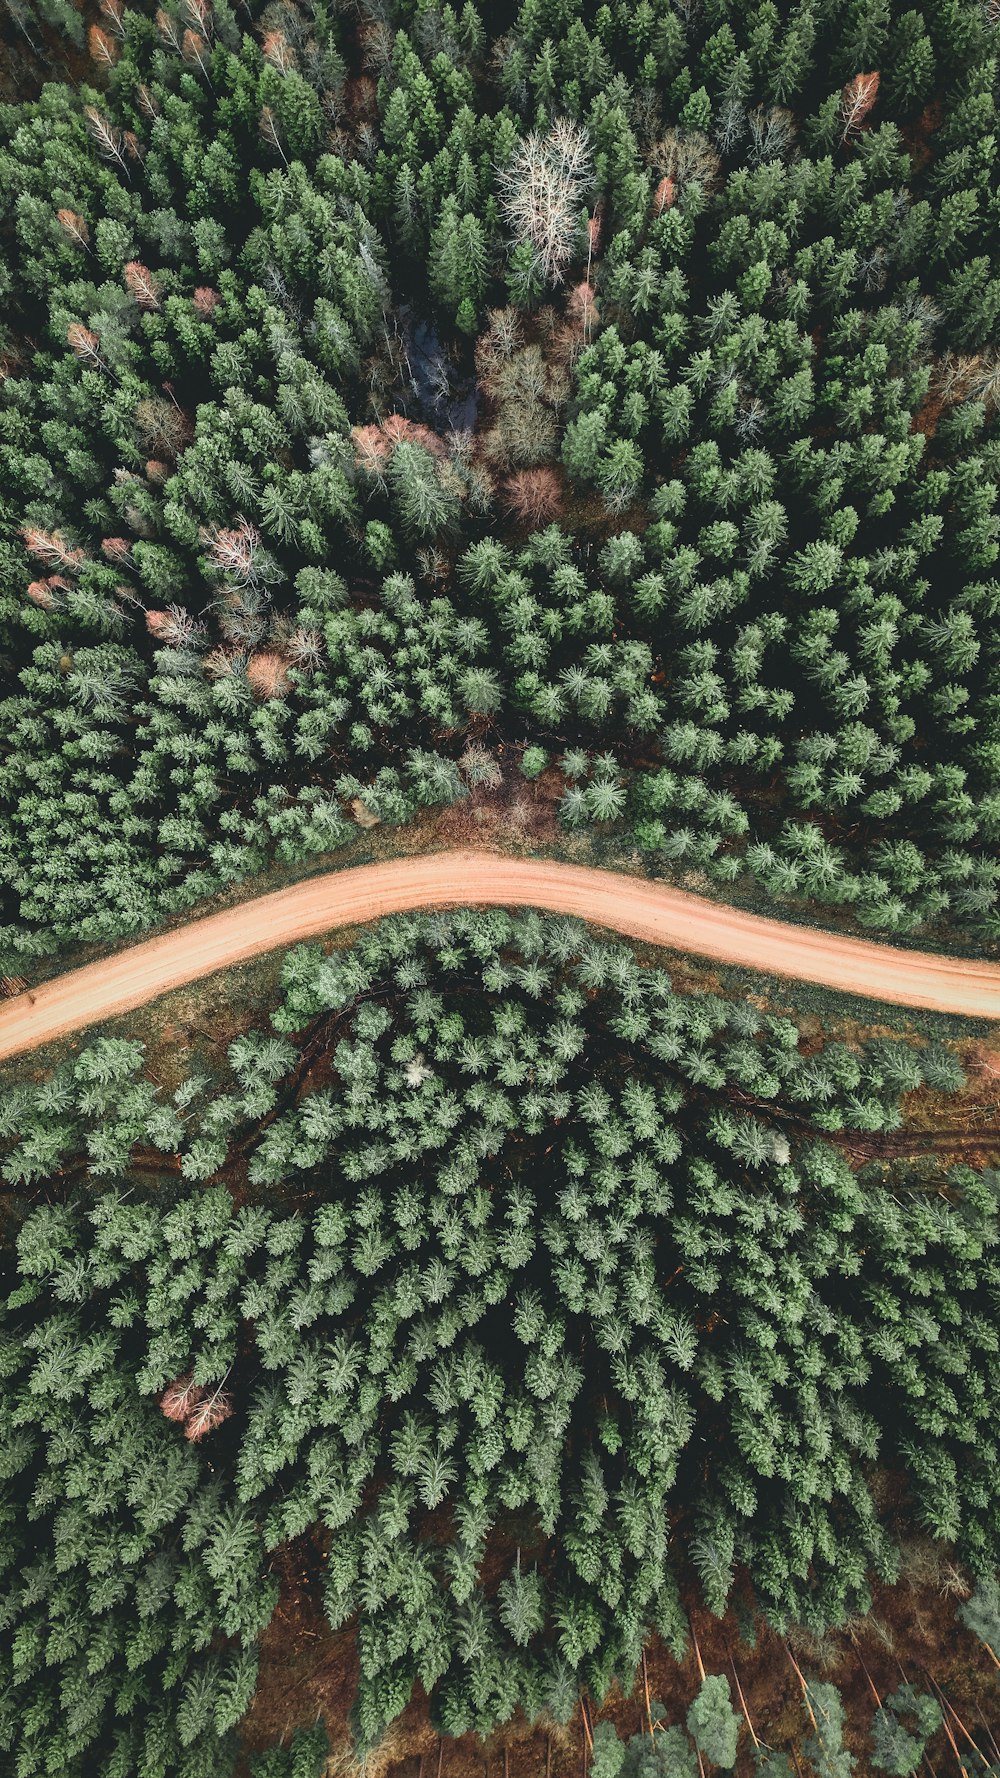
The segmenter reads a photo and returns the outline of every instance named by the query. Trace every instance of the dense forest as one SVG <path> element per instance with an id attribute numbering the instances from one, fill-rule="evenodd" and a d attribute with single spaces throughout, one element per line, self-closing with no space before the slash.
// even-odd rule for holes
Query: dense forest
<path id="1" fill-rule="evenodd" d="M 995 939 L 1000 821 L 1000 689 L 995 658 L 1000 287 L 995 179 L 996 10 L 988 0 L 800 0 L 791 5 L 644 0 L 632 7 L 538 0 L 488 10 L 403 0 L 253 6 L 173 0 L 154 14 L 107 0 L 89 30 L 91 85 L 59 82 L 0 110 L 0 519 L 4 521 L 1 875 L 6 959 L 134 932 L 265 866 L 334 852 L 373 816 L 394 823 L 493 783 L 513 758 L 559 775 L 564 826 L 598 830 L 657 870 L 829 907 L 885 932 L 951 929 Z M 76 16 L 68 0 L 37 0 L 37 32 Z M 30 28 L 32 0 L 4 0 Z"/>
<path id="2" fill-rule="evenodd" d="M 936 1042 L 803 1043 L 795 1023 L 710 994 L 676 993 L 668 976 L 567 921 L 495 913 L 405 917 L 378 925 L 341 953 L 303 945 L 287 955 L 271 1027 L 235 1039 L 221 1079 L 191 1073 L 170 1093 L 147 1075 L 141 1044 L 107 1036 L 0 1101 L 10 1240 L 5 1255 L 3 1471 L 27 1510 L 7 1524 L 1 1734 L 22 1772 L 215 1772 L 256 1685 L 256 1641 L 277 1603 L 269 1554 L 314 1526 L 324 1527 L 323 1608 L 331 1625 L 356 1622 L 360 1669 L 354 1733 L 370 1747 L 421 1685 L 443 1733 L 486 1732 L 519 1710 L 561 1718 L 631 1680 L 653 1632 L 684 1657 L 692 1598 L 721 1618 L 743 1573 L 768 1623 L 823 1629 L 869 1609 L 872 1583 L 896 1578 L 900 1543 L 916 1526 L 945 1543 L 991 1601 L 1000 1559 L 1000 1345 L 992 1309 L 1000 1298 L 1000 1175 L 966 1167 L 850 1166 L 834 1133 L 892 1129 L 904 1091 L 962 1084 L 953 1053 Z M 884 1473 L 904 1484 L 887 1506 Z"/>
<path id="3" fill-rule="evenodd" d="M 1000 199 L 997 192 L 998 0 L 134 0 L 0 0 L 0 991 L 231 893 L 356 857 L 466 837 L 574 855 L 824 924 L 990 953 L 1000 936 Z M 25 1778 L 500 1778 L 767 1778 L 1000 1775 L 1000 1176 L 995 1128 L 945 1148 L 973 1104 L 964 1062 L 997 1091 L 991 1042 L 796 1014 L 760 980 L 738 993 L 553 916 L 463 912 L 399 917 L 287 953 L 276 992 L 242 1006 L 225 1035 L 171 1056 L 168 1015 L 70 1040 L 0 1076 L 0 1774 Z M 313 1678 L 336 1667 L 343 1711 Z"/>

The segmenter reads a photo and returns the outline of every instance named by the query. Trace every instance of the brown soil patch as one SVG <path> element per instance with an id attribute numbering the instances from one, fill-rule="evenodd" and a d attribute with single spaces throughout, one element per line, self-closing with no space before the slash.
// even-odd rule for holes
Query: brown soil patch
<path id="1" fill-rule="evenodd" d="M 260 1751 L 291 1735 L 297 1727 L 310 1726 L 323 1714 L 334 1749 L 349 1742 L 348 1718 L 357 1683 L 358 1667 L 353 1633 L 332 1633 L 321 1609 L 322 1572 L 330 1535 L 318 1530 L 282 1546 L 272 1558 L 281 1589 L 278 1605 L 260 1644 L 261 1678 L 252 1705 L 241 1727 L 241 1739 L 250 1752 Z"/>
<path id="2" fill-rule="evenodd" d="M 911 422 L 911 431 L 920 432 L 929 440 L 934 436 L 944 404 L 943 397 L 932 392 L 927 397 L 921 407 L 913 416 Z"/>
<path id="3" fill-rule="evenodd" d="M 914 172 L 922 171 L 930 161 L 932 154 L 930 138 L 940 126 L 944 117 L 944 110 L 940 99 L 934 98 L 921 112 L 918 118 L 901 129 L 902 141 L 910 155 Z"/>
<path id="4" fill-rule="evenodd" d="M 472 786 L 469 795 L 442 811 L 436 827 L 435 841 L 442 846 L 501 846 L 550 847 L 563 835 L 558 823 L 557 808 L 567 782 L 558 766 L 550 765 L 535 780 L 527 780 L 519 772 L 520 749 L 501 744 L 492 750 L 500 769 L 499 783 Z"/>
<path id="5" fill-rule="evenodd" d="M 903 1576 L 895 1588 L 877 1588 L 872 1614 L 820 1639 L 799 1631 L 784 1641 L 758 1619 L 747 1642 L 734 1612 L 719 1622 L 697 1606 L 690 1609 L 691 1623 L 706 1670 L 728 1674 L 736 1703 L 736 1673 L 758 1738 L 796 1751 L 810 1729 L 791 1655 L 807 1677 L 836 1683 L 845 1704 L 846 1742 L 857 1759 L 860 1778 L 869 1774 L 869 1733 L 876 1692 L 883 1701 L 906 1677 L 919 1690 L 932 1691 L 935 1683 L 972 1738 L 995 1760 L 991 1736 L 1000 1736 L 1000 1684 L 988 1653 L 955 1617 L 963 1583 L 932 1544 L 917 1539 L 904 1550 Z M 319 1543 L 305 1537 L 280 1552 L 282 1600 L 263 1640 L 260 1685 L 244 1727 L 245 1747 L 254 1752 L 324 1716 L 332 1748 L 331 1778 L 345 1778 L 359 1770 L 350 1749 L 349 1715 L 358 1669 L 352 1633 L 329 1631 L 311 1591 L 323 1559 Z M 432 1725 L 427 1700 L 419 1691 L 364 1766 L 371 1778 L 509 1778 L 575 1778 L 586 1769 L 584 1720 L 579 1710 L 567 1726 L 516 1719 L 484 1740 L 474 1734 L 441 1741 Z M 682 1722 L 699 1684 L 694 1644 L 681 1664 L 655 1639 L 647 1651 L 648 1700 L 664 1707 L 663 1721 Z M 631 1696 L 614 1693 L 600 1710 L 585 1697 L 588 1721 L 611 1719 L 623 1739 L 647 1728 L 646 1689 L 641 1672 Z M 748 1778 L 753 1769 L 751 1735 L 743 1731 L 736 1778 Z M 947 1738 L 939 1731 L 934 1771 L 952 1771 Z M 965 1738 L 951 1718 L 957 1740 Z"/>
<path id="6" fill-rule="evenodd" d="M 105 77 L 104 70 L 91 59 L 85 46 L 78 49 L 64 32 L 31 17 L 23 30 L 4 8 L 0 15 L 0 102 L 27 101 L 37 96 L 47 81 L 68 79 L 77 85 L 103 86 Z M 100 19 L 99 7 L 91 0 L 77 7 L 86 23 Z"/>

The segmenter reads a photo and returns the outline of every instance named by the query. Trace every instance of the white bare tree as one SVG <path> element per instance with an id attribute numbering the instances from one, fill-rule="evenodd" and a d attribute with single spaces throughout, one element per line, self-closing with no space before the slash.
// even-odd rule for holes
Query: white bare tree
<path id="1" fill-rule="evenodd" d="M 508 223 L 519 241 L 528 241 L 534 249 L 541 274 L 547 283 L 560 283 L 575 248 L 583 241 L 580 210 L 591 173 L 590 145 L 584 127 L 562 118 L 544 135 L 533 133 L 521 143 L 505 167 L 499 170 L 498 185 Z"/>

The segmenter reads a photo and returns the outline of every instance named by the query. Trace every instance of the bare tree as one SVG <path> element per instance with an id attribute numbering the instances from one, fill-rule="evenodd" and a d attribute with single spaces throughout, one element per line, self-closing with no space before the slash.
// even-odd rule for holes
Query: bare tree
<path id="1" fill-rule="evenodd" d="M 748 114 L 747 122 L 750 140 L 749 158 L 752 165 L 759 165 L 787 154 L 796 133 L 792 112 L 784 107 L 757 107 Z"/>
<path id="2" fill-rule="evenodd" d="M 711 191 L 722 173 L 720 157 L 711 141 L 703 132 L 691 129 L 668 129 L 649 150 L 648 158 L 659 179 L 653 198 L 655 214 L 673 205 L 683 187 L 696 182 Z"/>
<path id="3" fill-rule="evenodd" d="M 102 157 L 115 162 L 129 176 L 126 162 L 123 154 L 124 140 L 103 115 L 94 105 L 86 105 L 83 110 L 88 129 Z"/>
<path id="4" fill-rule="evenodd" d="M 497 178 L 507 220 L 518 240 L 529 242 L 535 251 L 539 270 L 547 283 L 561 283 L 568 262 L 582 239 L 580 208 L 592 173 L 589 144 L 585 128 L 562 118 L 544 136 L 536 132 L 522 142 Z"/>
<path id="5" fill-rule="evenodd" d="M 274 112 L 272 108 L 266 105 L 261 110 L 258 122 L 259 131 L 266 144 L 276 150 L 287 168 L 288 164 Z"/>

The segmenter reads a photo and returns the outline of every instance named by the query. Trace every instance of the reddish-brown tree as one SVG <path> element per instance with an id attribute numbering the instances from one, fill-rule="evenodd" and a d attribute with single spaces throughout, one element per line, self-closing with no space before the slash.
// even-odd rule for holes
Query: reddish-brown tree
<path id="1" fill-rule="evenodd" d="M 64 568 L 73 571 L 85 560 L 85 550 L 69 546 L 58 532 L 47 532 L 36 526 L 26 526 L 21 533 L 29 553 L 49 565 Z"/>
<path id="2" fill-rule="evenodd" d="M 152 311 L 161 308 L 158 288 L 154 274 L 138 261 L 130 261 L 124 267 L 124 274 L 126 285 L 132 298 L 140 308 Z"/>
<path id="3" fill-rule="evenodd" d="M 563 488 L 559 471 L 546 465 L 519 471 L 508 477 L 503 486 L 504 502 L 512 514 L 521 521 L 534 527 L 548 523 L 563 510 Z"/>
<path id="4" fill-rule="evenodd" d="M 184 1429 L 185 1438 L 193 1442 L 197 1442 L 229 1418 L 233 1410 L 231 1400 L 219 1385 L 211 1396 L 207 1396 L 194 1407 L 187 1417 Z"/>
<path id="5" fill-rule="evenodd" d="M 88 247 L 90 236 L 88 224 L 82 216 L 68 208 L 59 208 L 57 212 L 57 221 L 68 238 L 84 248 Z"/>
<path id="6" fill-rule="evenodd" d="M 105 368 L 99 349 L 100 345 L 99 335 L 80 323 L 70 323 L 67 329 L 67 341 L 75 355 L 83 362 L 93 365 L 98 368 Z"/>
<path id="7" fill-rule="evenodd" d="M 265 33 L 262 42 L 262 49 L 265 59 L 283 74 L 295 69 L 297 64 L 296 54 L 280 30 L 272 30 Z"/>
<path id="8" fill-rule="evenodd" d="M 846 140 L 849 135 L 861 127 L 875 103 L 880 83 L 880 75 L 878 71 L 859 73 L 844 86 L 841 99 L 842 140 Z"/>
<path id="9" fill-rule="evenodd" d="M 99 0 L 99 11 L 116 37 L 124 40 L 125 34 L 125 8 L 122 0 Z"/>
<path id="10" fill-rule="evenodd" d="M 120 52 L 117 40 L 95 23 L 90 25 L 88 32 L 88 47 L 92 59 L 98 67 L 112 68 L 117 62 Z"/>
<path id="11" fill-rule="evenodd" d="M 187 1373 L 170 1384 L 161 1399 L 160 1405 L 162 1413 L 169 1419 L 178 1423 L 183 1422 L 204 1400 L 205 1392 L 202 1386 L 195 1384 L 191 1373 Z"/>

